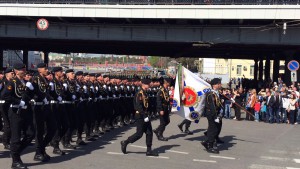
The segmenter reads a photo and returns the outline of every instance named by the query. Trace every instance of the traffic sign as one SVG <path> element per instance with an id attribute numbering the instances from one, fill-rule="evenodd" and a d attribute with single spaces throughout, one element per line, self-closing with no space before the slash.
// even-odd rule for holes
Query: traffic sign
<path id="1" fill-rule="evenodd" d="M 291 71 L 291 81 L 293 82 L 297 82 L 297 72 L 295 71 Z"/>
<path id="2" fill-rule="evenodd" d="M 295 60 L 293 60 L 289 62 L 288 65 L 287 64 L 289 70 L 292 71 L 297 71 L 299 68 L 299 62 Z"/>
<path id="3" fill-rule="evenodd" d="M 36 24 L 37 24 L 37 28 L 42 31 L 47 30 L 48 26 L 49 28 L 49 23 L 46 19 L 42 18 L 38 20 Z"/>

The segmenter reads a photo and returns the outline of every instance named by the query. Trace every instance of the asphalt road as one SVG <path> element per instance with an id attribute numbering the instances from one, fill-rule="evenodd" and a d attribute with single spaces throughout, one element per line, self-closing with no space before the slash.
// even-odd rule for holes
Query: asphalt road
<path id="1" fill-rule="evenodd" d="M 191 169 L 205 169 L 209 168 L 216 169 L 293 169 L 300 168 L 300 125 L 274 124 L 270 124 L 245 121 L 223 120 L 223 129 L 221 133 L 221 137 L 226 143 L 219 146 L 220 154 L 216 155 L 207 153 L 199 143 L 206 138 L 202 135 L 207 127 L 207 121 L 205 118 L 201 119 L 199 124 L 192 124 L 191 128 L 195 135 L 187 135 L 179 132 L 177 124 L 183 119 L 176 115 L 172 115 L 170 124 L 166 130 L 165 135 L 170 138 L 168 142 L 164 142 L 158 141 L 154 136 L 153 143 L 153 150 L 159 153 L 159 157 L 154 158 L 145 156 L 145 136 L 135 143 L 128 146 L 127 150 L 129 153 L 125 155 L 121 153 L 120 145 L 120 141 L 126 138 L 135 132 L 135 126 L 130 126 L 116 129 L 106 134 L 97 140 L 75 150 L 67 150 L 68 154 L 64 156 L 57 156 L 52 154 L 52 148 L 48 146 L 47 151 L 52 158 L 50 162 L 46 163 L 41 163 L 33 161 L 34 151 L 34 146 L 28 147 L 22 156 L 23 162 L 27 164 L 31 169 L 97 169 L 99 168 L 104 169 L 182 169 L 186 168 Z M 0 169 L 6 169 L 10 168 L 11 162 L 8 151 L 4 151 L 3 146 L 0 145 Z M 158 124 L 158 120 L 151 122 L 154 129 Z"/>

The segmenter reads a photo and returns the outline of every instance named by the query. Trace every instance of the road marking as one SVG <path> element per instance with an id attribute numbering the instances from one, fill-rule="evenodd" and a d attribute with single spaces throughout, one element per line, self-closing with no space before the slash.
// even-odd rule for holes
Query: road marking
<path id="1" fill-rule="evenodd" d="M 300 152 L 290 152 L 279 150 L 269 150 L 270 153 L 281 154 L 289 154 L 296 155 L 300 155 Z"/>
<path id="2" fill-rule="evenodd" d="M 297 163 L 300 163 L 300 159 L 295 159 L 293 160 Z"/>
<path id="3" fill-rule="evenodd" d="M 103 139 L 102 143 L 103 142 L 111 144 L 114 144 L 116 142 L 110 141 L 104 141 Z"/>
<path id="4" fill-rule="evenodd" d="M 194 159 L 192 160 L 196 162 L 200 162 L 213 163 L 217 163 L 217 161 L 209 160 L 205 160 Z"/>
<path id="5" fill-rule="evenodd" d="M 287 169 L 284 167 L 274 166 L 266 165 L 253 164 L 248 168 L 253 169 Z"/>
<path id="6" fill-rule="evenodd" d="M 126 154 L 125 154 L 117 152 L 107 152 L 107 154 L 116 155 L 128 155 Z"/>
<path id="7" fill-rule="evenodd" d="M 129 145 L 132 147 L 138 148 L 147 149 L 147 147 L 143 146 L 133 145 Z"/>
<path id="8" fill-rule="evenodd" d="M 169 157 L 163 156 L 156 156 L 158 157 L 154 156 L 147 156 L 150 158 L 156 158 L 165 159 L 169 159 Z"/>
<path id="9" fill-rule="evenodd" d="M 288 169 L 300 169 L 300 168 L 287 167 L 285 168 Z"/>
<path id="10" fill-rule="evenodd" d="M 188 155 L 189 153 L 188 152 L 184 152 L 171 150 L 166 150 L 166 152 L 168 152 L 175 153 Z"/>
<path id="11" fill-rule="evenodd" d="M 260 156 L 261 159 L 266 160 L 273 160 L 286 162 L 291 160 L 287 158 L 274 157 L 264 156 Z"/>
<path id="12" fill-rule="evenodd" d="M 233 157 L 219 156 L 218 156 L 210 155 L 211 158 L 218 158 L 227 159 L 234 160 L 237 159 Z"/>

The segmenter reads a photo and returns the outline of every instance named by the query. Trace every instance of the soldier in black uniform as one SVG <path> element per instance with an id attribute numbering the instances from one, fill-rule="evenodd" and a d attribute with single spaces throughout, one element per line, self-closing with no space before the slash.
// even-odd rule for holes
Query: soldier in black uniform
<path id="1" fill-rule="evenodd" d="M 63 141 L 63 147 L 66 149 L 76 149 L 76 146 L 72 145 L 71 146 L 71 141 L 73 132 L 76 128 L 77 127 L 76 122 L 75 106 L 76 96 L 76 86 L 74 70 L 72 69 L 65 70 L 66 78 L 63 83 L 64 89 L 64 93 L 65 99 L 64 97 L 63 103 L 64 103 L 67 115 L 67 121 L 64 122 L 67 124 L 67 130 L 65 134 L 62 143 Z"/>
<path id="2" fill-rule="evenodd" d="M 38 70 L 38 74 L 32 78 L 32 84 L 34 89 L 32 92 L 33 97 L 32 102 L 33 108 L 32 108 L 34 116 L 36 131 L 36 153 L 33 160 L 38 161 L 45 162 L 50 160 L 50 156 L 46 153 L 45 148 L 49 143 L 52 139 L 55 133 L 56 129 L 54 117 L 50 110 L 50 99 L 48 82 L 45 77 L 49 74 L 47 66 L 45 63 L 41 63 L 37 65 Z M 46 131 L 45 128 L 45 122 L 46 124 Z"/>
<path id="3" fill-rule="evenodd" d="M 77 133 L 77 139 L 76 144 L 79 145 L 86 145 L 86 143 L 82 140 L 82 136 L 85 120 L 85 113 L 87 101 L 88 100 L 84 99 L 84 95 L 83 82 L 82 84 L 83 78 L 83 72 L 81 71 L 79 71 L 75 73 L 76 79 L 76 97 L 78 98 L 76 102 L 76 108 L 75 113 L 76 111 Z"/>
<path id="4" fill-rule="evenodd" d="M 137 122 L 136 120 L 137 128 L 136 133 L 129 137 L 128 138 L 127 140 L 121 141 L 121 149 L 124 154 L 127 154 L 126 150 L 127 146 L 129 143 L 133 143 L 138 140 L 142 137 L 144 132 L 146 135 L 146 140 L 147 150 L 146 155 L 149 156 L 158 156 L 158 154 L 152 151 L 152 142 L 153 138 L 152 127 L 150 119 L 148 112 L 148 108 L 149 104 L 148 99 L 146 92 L 149 87 L 149 85 L 151 81 L 150 79 L 143 79 L 142 82 L 142 87 L 137 93 L 135 96 L 134 100 L 135 110 L 136 110 Z"/>
<path id="5" fill-rule="evenodd" d="M 206 149 L 208 151 L 206 152 L 218 154 L 219 152 L 215 146 L 214 147 L 214 143 L 215 143 L 222 125 L 222 118 L 219 112 L 222 106 L 222 105 L 219 94 L 219 90 L 221 87 L 221 80 L 217 78 L 213 78 L 215 79 L 211 80 L 212 91 L 211 91 L 206 94 L 205 107 L 206 114 L 208 121 L 207 140 L 201 143 Z"/>
<path id="6" fill-rule="evenodd" d="M 51 146 L 55 149 L 53 149 L 53 154 L 63 155 L 66 153 L 63 151 L 59 148 L 59 143 L 66 132 L 67 128 L 65 124 L 65 122 L 67 119 L 66 112 L 63 105 L 62 101 L 64 97 L 63 95 L 64 91 L 63 92 L 64 88 L 62 83 L 63 77 L 63 71 L 62 67 L 53 67 L 52 72 L 54 73 L 54 77 L 52 81 L 49 83 L 51 100 L 50 102 L 51 110 L 55 118 L 56 126 L 56 131 L 54 136 L 51 142 Z"/>
<path id="7" fill-rule="evenodd" d="M 10 104 L 5 102 L 5 100 L 1 99 L 0 100 L 0 109 L 3 120 L 3 129 L 2 142 L 4 146 L 4 150 L 5 149 L 9 150 L 10 149 L 10 145 L 11 133 L 10 124 L 8 114 L 8 112 Z M 15 74 L 13 68 L 7 68 L 4 72 L 5 76 L 0 83 L 0 92 L 4 91 L 3 90 L 12 78 L 14 78 Z M 0 117 L 1 119 L 1 115 Z"/>
<path id="8" fill-rule="evenodd" d="M 24 165 L 20 157 L 21 152 L 30 144 L 34 137 L 33 115 L 26 110 L 28 105 L 31 98 L 30 94 L 27 92 L 34 89 L 31 83 L 24 80 L 25 72 L 25 64 L 14 64 L 14 69 L 16 77 L 9 81 L 3 90 L 2 95 L 3 100 L 10 105 L 8 115 L 10 123 L 11 133 L 11 148 L 10 146 L 12 160 L 12 164 L 11 169 L 26 169 L 28 166 Z"/>
<path id="9" fill-rule="evenodd" d="M 170 118 L 169 116 L 170 110 L 169 93 L 167 89 L 169 86 L 171 82 L 171 79 L 164 79 L 160 88 L 157 94 L 156 104 L 157 112 L 159 112 L 160 118 L 160 124 L 157 129 L 156 129 L 153 131 L 156 135 L 159 141 L 168 141 L 168 138 L 166 138 L 163 136 L 163 132 L 164 132 L 166 127 L 170 122 Z"/>

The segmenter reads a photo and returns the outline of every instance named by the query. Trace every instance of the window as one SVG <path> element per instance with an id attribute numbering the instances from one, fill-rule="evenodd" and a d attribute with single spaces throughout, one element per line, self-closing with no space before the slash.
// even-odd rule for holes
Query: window
<path id="1" fill-rule="evenodd" d="M 252 64 L 250 67 L 250 76 L 254 76 L 254 66 Z"/>
<path id="2" fill-rule="evenodd" d="M 237 65 L 237 75 L 241 75 L 242 73 L 242 65 Z"/>

